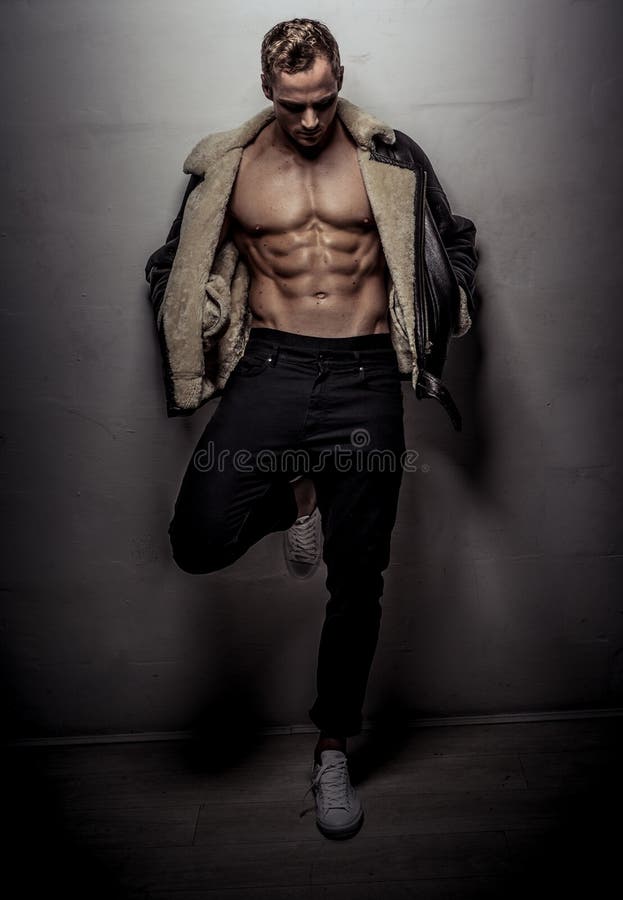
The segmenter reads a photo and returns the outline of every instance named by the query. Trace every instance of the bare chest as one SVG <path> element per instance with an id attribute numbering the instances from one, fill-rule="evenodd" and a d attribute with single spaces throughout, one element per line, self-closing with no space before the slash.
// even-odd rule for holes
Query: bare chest
<path id="1" fill-rule="evenodd" d="M 317 160 L 301 160 L 270 149 L 257 154 L 252 146 L 245 151 L 230 201 L 230 210 L 240 228 L 249 233 L 265 232 L 280 233 L 299 230 L 316 221 L 334 228 L 369 228 L 373 217 L 358 162 L 355 148 L 346 143 Z"/>

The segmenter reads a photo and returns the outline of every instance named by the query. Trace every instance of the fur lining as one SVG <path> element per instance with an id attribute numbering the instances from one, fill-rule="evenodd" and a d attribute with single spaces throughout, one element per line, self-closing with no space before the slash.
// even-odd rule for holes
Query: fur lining
<path id="1" fill-rule="evenodd" d="M 266 108 L 238 127 L 228 131 L 218 132 L 207 136 L 198 142 L 188 155 L 183 166 L 183 171 L 188 174 L 203 175 L 210 166 L 221 159 L 224 154 L 234 149 L 241 149 L 251 142 L 267 124 L 275 118 L 272 106 Z"/>
<path id="2" fill-rule="evenodd" d="M 198 142 L 188 155 L 183 166 L 183 171 L 187 174 L 203 175 L 210 166 L 222 158 L 223 154 L 232 150 L 244 148 L 258 135 L 261 130 L 275 118 L 273 107 L 269 106 L 235 129 L 215 133 L 204 138 Z M 337 114 L 359 147 L 369 149 L 372 136 L 379 135 L 385 143 L 392 144 L 396 142 L 395 134 L 392 128 L 344 98 L 338 98 Z"/>
<path id="3" fill-rule="evenodd" d="M 414 205 L 416 182 L 416 175 L 412 170 L 395 166 L 389 166 L 373 159 L 363 150 L 359 150 L 358 155 L 360 167 L 369 201 L 373 211 L 394 289 L 393 300 L 389 306 L 390 314 L 399 330 L 404 329 L 408 338 L 410 358 L 406 360 L 396 347 L 401 371 L 411 373 L 414 388 L 418 374 L 415 340 L 414 289 L 413 279 L 414 265 Z"/>
<path id="4" fill-rule="evenodd" d="M 395 134 L 393 129 L 367 112 L 344 98 L 339 98 L 337 108 L 337 114 L 358 145 L 363 148 L 370 149 L 370 142 L 374 136 L 380 136 L 385 143 L 394 144 L 396 140 Z"/>
<path id="5" fill-rule="evenodd" d="M 459 338 L 464 336 L 472 326 L 472 320 L 469 312 L 467 296 L 463 287 L 459 285 L 460 298 L 459 317 L 459 325 L 456 331 L 451 334 L 452 338 Z"/>

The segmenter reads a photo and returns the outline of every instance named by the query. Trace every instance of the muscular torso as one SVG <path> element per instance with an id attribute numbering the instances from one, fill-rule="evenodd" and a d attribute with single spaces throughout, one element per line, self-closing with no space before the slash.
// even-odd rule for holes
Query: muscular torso
<path id="1" fill-rule="evenodd" d="M 386 276 L 386 265 L 379 237 L 360 172 L 354 144 L 337 121 L 334 139 L 315 159 L 308 159 L 274 140 L 275 122 L 266 127 L 254 142 L 245 149 L 231 198 L 225 225 L 250 268 L 251 278 L 249 298 L 253 326 L 263 326 L 308 335 L 340 337 L 388 331 Z"/>

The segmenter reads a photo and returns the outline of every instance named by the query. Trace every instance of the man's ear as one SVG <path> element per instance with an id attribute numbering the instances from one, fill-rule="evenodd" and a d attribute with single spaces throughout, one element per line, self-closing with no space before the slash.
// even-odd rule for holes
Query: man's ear
<path id="1" fill-rule="evenodd" d="M 338 91 L 341 90 L 343 82 L 344 70 L 344 66 L 340 66 L 338 82 Z"/>
<path id="2" fill-rule="evenodd" d="M 264 94 L 268 99 L 272 101 L 273 97 L 272 87 L 269 80 L 263 72 L 261 75 L 261 81 L 262 89 Z"/>

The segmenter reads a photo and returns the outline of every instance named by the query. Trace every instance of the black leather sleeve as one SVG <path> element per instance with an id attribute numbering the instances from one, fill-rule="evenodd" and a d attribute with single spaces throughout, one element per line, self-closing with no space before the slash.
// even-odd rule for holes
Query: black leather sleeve
<path id="1" fill-rule="evenodd" d="M 202 177 L 192 174 L 187 185 L 180 209 L 171 226 L 165 243 L 150 255 L 145 268 L 145 276 L 149 286 L 149 298 L 153 308 L 154 316 L 157 317 L 164 295 L 173 263 L 179 243 L 181 227 L 186 204 L 191 193 L 198 184 L 202 181 Z"/>
<path id="2" fill-rule="evenodd" d="M 473 293 L 475 284 L 475 275 L 478 263 L 478 256 L 475 244 L 476 226 L 469 218 L 452 213 L 448 199 L 429 159 L 420 146 L 407 135 L 395 130 L 397 140 L 396 154 L 398 159 L 409 151 L 415 162 L 420 164 L 427 172 L 427 200 L 457 279 L 466 292 L 471 313 L 474 309 Z"/>

